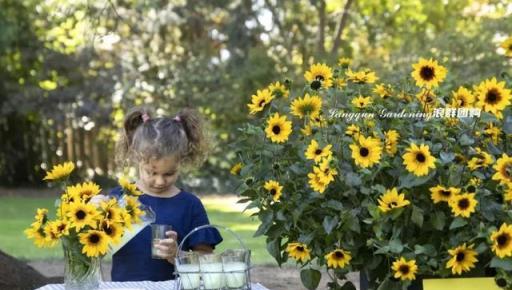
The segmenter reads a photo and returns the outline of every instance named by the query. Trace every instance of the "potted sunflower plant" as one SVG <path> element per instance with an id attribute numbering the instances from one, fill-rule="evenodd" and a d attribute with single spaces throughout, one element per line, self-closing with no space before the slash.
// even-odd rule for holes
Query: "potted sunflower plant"
<path id="1" fill-rule="evenodd" d="M 101 278 L 101 258 L 105 256 L 111 248 L 119 244 L 125 234 L 129 235 L 134 225 L 138 226 L 145 217 L 146 213 L 137 198 L 141 193 L 134 185 L 122 177 L 119 181 L 124 193 L 122 201 L 114 198 L 107 201 L 91 202 L 101 192 L 101 188 L 93 182 L 85 182 L 68 185 L 69 176 L 73 172 L 75 167 L 72 162 L 66 162 L 55 166 L 45 175 L 44 180 L 61 184 L 64 192 L 55 203 L 56 209 L 54 219 L 50 218 L 48 209 L 44 208 L 37 209 L 34 222 L 24 231 L 27 237 L 34 240 L 35 246 L 43 248 L 54 247 L 61 241 L 64 254 L 65 265 L 64 282 L 66 290 L 98 289 Z"/>
<path id="2" fill-rule="evenodd" d="M 266 235 L 267 249 L 280 265 L 291 259 L 301 266 L 301 280 L 307 289 L 317 289 L 323 268 L 330 277 L 329 289 L 356 289 L 346 276 L 350 272 L 361 272 L 361 289 L 422 289 L 424 277 L 493 277 L 483 282 L 492 287 L 512 288 L 512 160 L 511 151 L 512 117 L 510 104 L 512 80 L 504 73 L 502 77 L 490 76 L 476 83 L 463 85 L 445 80 L 449 70 L 434 59 L 420 59 L 412 65 L 409 77 L 397 83 L 383 83 L 371 69 L 353 67 L 350 59 L 343 58 L 331 66 L 321 63 L 313 64 L 295 88 L 294 82 L 274 83 L 255 92 L 248 105 L 249 116 L 254 117 L 240 128 L 242 135 L 234 145 L 238 159 L 231 172 L 239 178 L 237 191 L 250 208 L 256 208 L 261 223 L 255 235 Z"/>

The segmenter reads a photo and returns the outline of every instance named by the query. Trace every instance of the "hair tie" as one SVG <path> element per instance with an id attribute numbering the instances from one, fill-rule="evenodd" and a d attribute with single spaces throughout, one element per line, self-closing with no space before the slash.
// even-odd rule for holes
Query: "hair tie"
<path id="1" fill-rule="evenodd" d="M 149 119 L 150 121 L 150 116 L 146 113 L 143 113 L 141 117 L 142 117 L 143 122 L 146 123 Z"/>
<path id="2" fill-rule="evenodd" d="M 180 122 L 181 120 L 181 118 L 177 115 L 172 119 L 176 121 L 176 122 Z"/>

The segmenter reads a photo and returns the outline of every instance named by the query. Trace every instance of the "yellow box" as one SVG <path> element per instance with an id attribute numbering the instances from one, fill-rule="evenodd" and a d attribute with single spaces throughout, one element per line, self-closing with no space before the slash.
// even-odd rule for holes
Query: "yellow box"
<path id="1" fill-rule="evenodd" d="M 503 290 L 497 286 L 493 278 L 448 278 L 444 279 L 423 279 L 423 290 Z"/>

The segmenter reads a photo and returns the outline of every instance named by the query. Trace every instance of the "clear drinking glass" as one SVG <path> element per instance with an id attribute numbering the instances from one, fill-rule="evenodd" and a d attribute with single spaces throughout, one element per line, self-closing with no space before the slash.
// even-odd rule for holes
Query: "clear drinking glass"
<path id="1" fill-rule="evenodd" d="M 172 226 L 170 225 L 158 224 L 153 224 L 151 225 L 152 231 L 152 258 L 157 259 L 164 259 L 163 255 L 165 254 L 155 246 L 159 244 L 162 239 L 166 239 L 168 238 L 165 233 L 172 230 Z"/>
<path id="2" fill-rule="evenodd" d="M 183 290 L 196 290 L 200 288 L 200 274 L 199 255 L 195 252 L 184 252 L 179 255 L 176 259 L 177 261 L 176 265 L 180 278 Z"/>
<path id="3" fill-rule="evenodd" d="M 226 285 L 228 289 L 245 289 L 247 282 L 247 274 L 248 268 L 250 251 L 243 249 L 231 249 L 226 251 L 221 255 L 222 259 L 223 268 L 225 275 Z"/>
<path id="4" fill-rule="evenodd" d="M 213 290 L 222 289 L 225 284 L 222 264 L 222 260 L 220 255 L 212 253 L 213 254 L 206 254 L 199 256 L 199 260 L 201 275 L 203 280 L 204 290 Z"/>

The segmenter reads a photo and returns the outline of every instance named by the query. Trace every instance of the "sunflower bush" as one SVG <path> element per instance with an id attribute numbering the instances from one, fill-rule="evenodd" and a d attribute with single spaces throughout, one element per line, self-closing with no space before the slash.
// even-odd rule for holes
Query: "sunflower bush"
<path id="1" fill-rule="evenodd" d="M 255 235 L 266 235 L 268 252 L 281 264 L 292 258 L 302 266 L 301 280 L 308 289 L 317 289 L 321 275 L 320 269 L 326 269 L 330 278 L 329 289 L 355 289 L 354 285 L 346 281 L 346 273 L 359 270 L 368 278 L 370 289 L 405 289 L 420 277 L 477 276 L 494 275 L 500 287 L 512 290 L 512 158 L 510 154 L 512 138 L 511 79 L 507 74 L 492 76 L 472 84 L 450 77 L 448 69 L 434 59 L 420 59 L 412 65 L 410 76 L 398 76 L 396 83 L 385 83 L 370 69 L 352 67 L 350 59 L 343 58 L 331 66 L 320 63 L 312 65 L 304 75 L 305 84 L 295 87 L 292 81 L 277 82 L 259 90 L 253 95 L 248 106 L 252 120 L 242 126 L 240 139 L 235 145 L 239 160 L 231 172 L 239 177 L 238 193 L 243 197 L 241 202 L 250 202 L 248 208 L 258 208 L 257 215 L 262 222 Z"/>
<path id="2" fill-rule="evenodd" d="M 71 286 L 86 289 L 88 285 L 82 285 L 99 266 L 100 258 L 107 254 L 112 247 L 120 243 L 123 235 L 132 229 L 132 225 L 139 223 L 145 213 L 138 200 L 138 195 L 142 194 L 134 185 L 122 177 L 119 182 L 123 190 L 122 200 L 115 199 L 92 201 L 101 191 L 100 187 L 92 182 L 77 183 L 73 185 L 68 185 L 68 179 L 75 167 L 72 162 L 66 162 L 52 168 L 46 175 L 44 180 L 61 184 L 64 190 L 63 195 L 55 202 L 56 210 L 54 219 L 50 219 L 48 209 L 43 208 L 37 209 L 35 220 L 25 232 L 28 238 L 33 239 L 36 246 L 41 247 L 55 247 L 61 240 L 66 260 L 66 275 L 71 275 L 70 279 L 75 279 L 76 285 Z"/>

